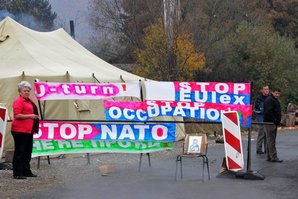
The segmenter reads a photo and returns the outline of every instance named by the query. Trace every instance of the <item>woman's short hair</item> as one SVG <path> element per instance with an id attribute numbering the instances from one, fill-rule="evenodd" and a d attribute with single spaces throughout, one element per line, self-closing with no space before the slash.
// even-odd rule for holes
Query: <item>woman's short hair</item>
<path id="1" fill-rule="evenodd" d="M 32 88 L 31 84 L 27 81 L 21 81 L 18 85 L 18 91 L 20 92 L 24 87 L 28 87 L 30 91 Z"/>

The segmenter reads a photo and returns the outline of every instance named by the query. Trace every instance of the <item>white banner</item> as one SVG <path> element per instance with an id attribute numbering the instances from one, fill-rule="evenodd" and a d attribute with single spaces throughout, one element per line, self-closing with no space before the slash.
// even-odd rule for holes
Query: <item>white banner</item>
<path id="1" fill-rule="evenodd" d="M 67 83 L 45 82 L 35 82 L 34 85 L 35 96 L 37 100 L 53 100 L 76 99 L 81 99 L 79 100 L 87 99 L 91 100 L 106 99 L 116 97 L 128 97 L 126 96 L 139 98 L 141 97 L 140 90 L 140 82 L 120 83 Z"/>
<path id="2" fill-rule="evenodd" d="M 168 82 L 156 81 L 158 82 L 152 81 L 145 81 L 144 83 L 146 94 L 144 100 L 158 100 L 171 101 L 175 101 L 175 87 L 173 83 L 174 82 Z"/>

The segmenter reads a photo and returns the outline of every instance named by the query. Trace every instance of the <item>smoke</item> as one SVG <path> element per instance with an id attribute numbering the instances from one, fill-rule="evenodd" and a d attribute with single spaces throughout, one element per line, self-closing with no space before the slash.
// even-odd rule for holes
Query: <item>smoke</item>
<path id="1" fill-rule="evenodd" d="M 37 21 L 35 17 L 29 14 L 23 13 L 22 12 L 14 14 L 11 13 L 6 10 L 0 10 L 0 20 L 2 20 L 6 17 L 8 16 L 12 18 L 16 21 L 24 26 L 25 26 L 31 29 L 39 31 L 46 31 L 46 29 L 43 24 Z"/>
<path id="2" fill-rule="evenodd" d="M 0 10 L 0 20 L 2 20 L 6 17 L 8 16 L 14 19 L 15 19 L 15 17 L 12 13 L 8 12 L 5 8 L 4 10 Z"/>
<path id="3" fill-rule="evenodd" d="M 35 17 L 29 14 L 23 13 L 19 13 L 15 14 L 15 20 L 19 22 L 21 24 L 31 29 L 39 31 L 46 31 L 46 29 L 43 24 L 37 21 Z"/>

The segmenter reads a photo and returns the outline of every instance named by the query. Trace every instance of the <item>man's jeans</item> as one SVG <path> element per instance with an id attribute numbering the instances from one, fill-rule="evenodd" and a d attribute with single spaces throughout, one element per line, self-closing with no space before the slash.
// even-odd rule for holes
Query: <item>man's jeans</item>
<path id="1" fill-rule="evenodd" d="M 264 146 L 264 152 L 266 152 L 266 140 L 265 125 L 260 124 L 258 130 L 258 134 L 256 148 L 257 152 L 261 152 L 263 151 L 262 149 L 263 144 Z M 263 122 L 263 115 L 258 115 L 256 116 L 257 122 Z"/>

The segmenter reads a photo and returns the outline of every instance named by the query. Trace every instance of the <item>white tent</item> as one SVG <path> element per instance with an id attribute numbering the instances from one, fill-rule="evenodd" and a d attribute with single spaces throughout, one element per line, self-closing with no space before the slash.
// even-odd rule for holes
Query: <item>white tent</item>
<path id="1" fill-rule="evenodd" d="M 25 76 L 40 77 L 65 76 L 67 71 L 68 71 L 70 78 L 92 78 L 93 74 L 102 82 L 107 81 L 120 82 L 120 76 L 122 76 L 125 81 L 138 80 L 142 78 L 117 68 L 99 58 L 87 50 L 74 40 L 61 28 L 55 31 L 49 32 L 38 32 L 27 28 L 19 24 L 7 16 L 3 21 L 0 22 L 0 48 L 1 68 L 6 67 L 6 71 L 1 71 L 0 78 L 21 76 L 24 70 Z"/>
<path id="2" fill-rule="evenodd" d="M 22 80 L 26 80 L 33 83 L 34 79 L 38 79 L 42 81 L 71 82 L 86 82 L 90 83 L 97 82 L 110 82 L 133 81 L 137 81 L 143 78 L 122 70 L 102 60 L 90 52 L 74 40 L 62 28 L 52 32 L 38 32 L 27 28 L 19 24 L 8 16 L 0 24 L 0 79 L 0 91 L 1 93 L 0 102 L 9 109 L 14 98 L 18 95 L 17 90 L 17 83 Z M 47 102 L 46 109 L 45 118 L 52 118 L 77 119 L 76 112 L 68 112 L 74 107 L 73 103 L 61 102 L 61 107 L 57 106 L 58 101 L 53 102 L 55 103 Z M 94 112 L 92 116 L 98 119 L 99 113 L 96 117 Z M 67 110 L 67 104 L 72 107 Z M 60 114 L 55 113 L 54 107 Z M 61 108 L 66 111 L 61 112 Z"/>
<path id="3" fill-rule="evenodd" d="M 17 85 L 20 81 L 25 80 L 33 83 L 36 78 L 41 81 L 58 82 L 83 82 L 87 83 L 122 82 L 136 81 L 144 79 L 138 76 L 122 70 L 102 60 L 90 52 L 78 43 L 62 29 L 50 32 L 38 32 L 25 27 L 15 21 L 9 17 L 4 18 L 0 23 L 0 104 L 8 108 L 10 119 L 12 116 L 11 107 L 14 99 L 18 96 Z M 102 101 L 97 100 L 87 101 L 80 101 L 76 100 L 72 101 L 55 101 L 46 101 L 44 119 L 86 119 L 90 120 L 99 119 L 105 119 L 102 106 Z"/>

